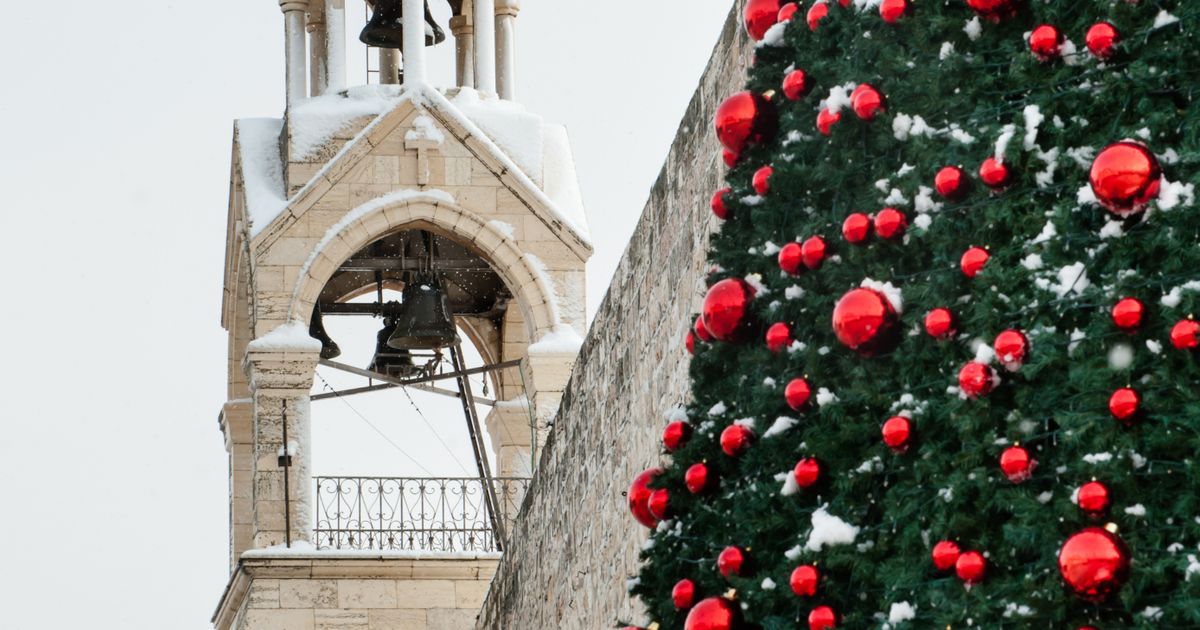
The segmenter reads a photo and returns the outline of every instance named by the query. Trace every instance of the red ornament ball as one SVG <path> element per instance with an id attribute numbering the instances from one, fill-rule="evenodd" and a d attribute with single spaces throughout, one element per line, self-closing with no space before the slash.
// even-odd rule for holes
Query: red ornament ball
<path id="1" fill-rule="evenodd" d="M 1114 324 L 1121 331 L 1127 333 L 1134 333 L 1141 327 L 1145 313 L 1145 306 L 1139 299 L 1127 297 L 1118 301 L 1111 309 L 1111 317 Z"/>
<path id="2" fill-rule="evenodd" d="M 1000 466 L 1007 479 L 1014 484 L 1019 484 L 1030 479 L 1038 462 L 1032 457 L 1028 450 L 1023 447 L 1016 445 L 1005 450 L 1000 457 Z"/>
<path id="3" fill-rule="evenodd" d="M 635 477 L 627 493 L 629 509 L 637 521 L 647 527 L 655 527 L 659 521 L 650 510 L 648 503 L 653 491 L 648 487 L 649 483 L 664 472 L 662 468 L 656 468 L 646 470 Z"/>
<path id="4" fill-rule="evenodd" d="M 908 225 L 908 221 L 904 213 L 894 208 L 885 208 L 875 215 L 874 222 L 875 234 L 881 238 L 886 240 L 898 238 L 904 234 Z"/>
<path id="5" fill-rule="evenodd" d="M 809 630 L 825 630 L 837 627 L 838 620 L 838 616 L 835 610 L 831 606 L 823 605 L 815 608 L 811 611 L 808 617 L 808 622 Z"/>
<path id="6" fill-rule="evenodd" d="M 684 625 L 684 630 L 739 630 L 742 626 L 742 618 L 740 608 L 737 604 L 728 599 L 721 597 L 711 597 L 701 601 L 693 607 L 687 616 Z"/>
<path id="7" fill-rule="evenodd" d="M 1061 48 L 1064 41 L 1064 37 L 1058 28 L 1049 24 L 1041 24 L 1032 31 L 1029 42 L 1031 52 L 1041 61 L 1047 61 L 1061 56 Z"/>
<path id="8" fill-rule="evenodd" d="M 974 10 L 981 16 L 989 19 L 993 21 L 999 21 L 1001 18 L 1010 16 L 1015 13 L 1020 0 L 966 0 L 967 5 Z"/>
<path id="9" fill-rule="evenodd" d="M 695 345 L 696 341 L 694 332 L 689 331 L 685 339 L 685 345 L 688 352 L 693 355 L 695 354 Z"/>
<path id="10" fill-rule="evenodd" d="M 1106 22 L 1099 22 L 1090 27 L 1085 36 L 1086 45 L 1091 54 L 1097 58 L 1103 60 L 1109 59 L 1115 54 L 1117 45 L 1120 41 L 1120 34 L 1113 24 Z"/>
<path id="11" fill-rule="evenodd" d="M 668 424 L 665 428 L 662 437 L 662 442 L 667 450 L 673 452 L 679 449 L 690 439 L 693 432 L 692 426 L 686 422 L 682 421 L 675 421 Z"/>
<path id="12" fill-rule="evenodd" d="M 993 189 L 1000 189 L 1007 185 L 1011 179 L 1011 171 L 1007 165 L 994 157 L 988 157 L 981 165 L 979 171 L 980 179 L 989 187 Z"/>
<path id="13" fill-rule="evenodd" d="M 973 361 L 966 364 L 960 371 L 958 376 L 959 386 L 963 393 L 969 398 L 977 398 L 991 393 L 996 387 L 998 380 L 994 370 L 986 364 Z"/>
<path id="14" fill-rule="evenodd" d="M 816 125 L 820 133 L 825 136 L 831 135 L 833 126 L 842 120 L 840 111 L 832 111 L 827 108 L 822 108 L 817 115 Z M 813 6 L 824 6 L 824 3 Z"/>
<path id="15" fill-rule="evenodd" d="M 1146 146 L 1134 141 L 1122 141 L 1110 145 L 1101 151 L 1094 160 L 1090 170 L 1089 182 L 1098 202 L 1111 212 L 1123 217 L 1141 212 L 1147 204 L 1158 196 L 1161 183 L 1161 169 L 1156 157 Z"/>
<path id="16" fill-rule="evenodd" d="M 778 22 L 789 22 L 799 10 L 799 4 L 795 2 L 789 2 L 780 9 L 777 16 Z"/>
<path id="17" fill-rule="evenodd" d="M 786 98 L 793 101 L 798 100 L 807 95 L 811 88 L 807 74 L 802 70 L 797 69 L 790 72 L 785 76 L 782 86 L 783 92 Z"/>
<path id="18" fill-rule="evenodd" d="M 1128 425 L 1133 423 L 1137 418 L 1141 410 L 1141 396 L 1137 391 L 1129 387 L 1116 390 L 1111 396 L 1108 403 L 1108 409 L 1114 418 Z"/>
<path id="19" fill-rule="evenodd" d="M 814 236 L 805 240 L 802 246 L 801 252 L 802 260 L 805 266 L 811 270 L 819 269 L 822 265 L 827 255 L 827 246 L 825 240 L 819 236 Z"/>
<path id="20" fill-rule="evenodd" d="M 952 541 L 944 541 L 937 542 L 931 553 L 931 558 L 933 563 L 937 570 L 945 572 L 955 568 L 957 562 L 961 554 L 961 551 L 958 544 Z"/>
<path id="21" fill-rule="evenodd" d="M 730 457 L 736 457 L 746 450 L 750 445 L 754 438 L 753 432 L 748 428 L 739 424 L 732 424 L 722 431 L 720 438 L 720 442 L 723 452 Z"/>
<path id="22" fill-rule="evenodd" d="M 998 335 L 994 341 L 993 348 L 999 361 L 1008 371 L 1013 372 L 1019 370 L 1027 357 L 1029 350 L 1030 344 L 1025 334 L 1017 330 L 1009 329 Z"/>
<path id="23" fill-rule="evenodd" d="M 882 428 L 882 437 L 885 444 L 895 453 L 900 454 L 906 453 L 911 444 L 913 429 L 912 423 L 910 419 L 902 416 L 895 416 L 886 421 Z"/>
<path id="24" fill-rule="evenodd" d="M 725 202 L 725 196 L 731 192 L 731 188 L 726 187 L 715 191 L 711 200 L 711 208 L 714 215 L 723 220 L 729 219 L 729 211 Z"/>
<path id="25" fill-rule="evenodd" d="M 696 590 L 695 583 L 691 580 L 685 578 L 676 583 L 672 590 L 672 600 L 674 605 L 677 610 L 685 610 L 693 607 Z"/>
<path id="26" fill-rule="evenodd" d="M 987 570 L 987 560 L 980 552 L 972 550 L 964 552 L 959 556 L 955 563 L 955 571 L 958 578 L 969 585 L 979 584 L 984 578 Z"/>
<path id="27" fill-rule="evenodd" d="M 749 304 L 755 293 L 754 289 L 742 279 L 733 278 L 720 281 L 711 287 L 705 297 L 702 310 L 703 325 L 714 338 L 721 341 L 734 341 L 741 337 L 749 325 Z"/>
<path id="28" fill-rule="evenodd" d="M 785 388 L 785 398 L 788 405 L 792 410 L 799 411 L 805 409 L 810 402 L 812 393 L 810 384 L 806 378 L 795 378 L 790 381 Z"/>
<path id="29" fill-rule="evenodd" d="M 1076 494 L 1076 503 L 1089 517 L 1096 518 L 1102 517 L 1108 510 L 1111 504 L 1110 491 L 1106 485 L 1098 481 L 1091 481 L 1080 487 Z"/>
<path id="30" fill-rule="evenodd" d="M 911 10 L 911 6 L 908 0 L 884 0 L 880 5 L 880 13 L 883 20 L 887 23 L 894 24 Z"/>
<path id="31" fill-rule="evenodd" d="M 941 197 L 954 201 L 963 198 L 969 190 L 969 179 L 963 170 L 957 166 L 945 166 L 935 175 L 935 188 Z"/>
<path id="32" fill-rule="evenodd" d="M 851 213 L 844 221 L 842 227 L 842 233 L 845 240 L 852 244 L 861 244 L 866 243 L 870 235 L 872 226 L 872 218 L 863 213 Z"/>
<path id="33" fill-rule="evenodd" d="M 789 242 L 780 249 L 778 256 L 778 263 L 781 270 L 791 275 L 797 275 L 801 270 L 801 266 L 803 263 L 803 252 L 801 244 L 794 242 Z"/>
<path id="34" fill-rule="evenodd" d="M 859 288 L 846 293 L 837 303 L 833 312 L 832 323 L 835 334 L 842 344 L 864 356 L 870 356 L 890 350 L 896 339 L 899 326 L 899 318 L 895 308 L 884 294 L 873 289 Z"/>
<path id="35" fill-rule="evenodd" d="M 768 349 L 772 352 L 777 353 L 782 351 L 791 346 L 794 341 L 790 327 L 787 323 L 779 322 L 770 326 L 766 333 L 766 342 Z"/>
<path id="36" fill-rule="evenodd" d="M 857 86 L 850 95 L 851 108 L 860 119 L 868 121 L 873 120 L 881 112 L 886 111 L 886 102 L 883 94 L 870 84 L 864 83 Z"/>
<path id="37" fill-rule="evenodd" d="M 824 468 L 820 461 L 814 458 L 802 458 L 796 465 L 793 470 L 793 477 L 797 484 L 802 488 L 809 488 L 815 485 L 821 481 L 823 474 Z"/>
<path id="38" fill-rule="evenodd" d="M 685 472 L 685 484 L 691 494 L 702 494 L 712 489 L 715 484 L 715 476 L 706 463 L 696 463 L 688 468 Z"/>
<path id="39" fill-rule="evenodd" d="M 646 503 L 652 515 L 657 519 L 662 520 L 667 518 L 670 511 L 669 506 L 669 491 L 666 489 L 654 489 Z"/>
<path id="40" fill-rule="evenodd" d="M 714 118 L 714 126 L 720 143 L 729 151 L 739 156 L 746 147 L 768 141 L 773 137 L 777 129 L 777 115 L 773 104 L 762 95 L 746 91 L 742 91 L 734 94 L 724 100 L 718 108 Z"/>
<path id="41" fill-rule="evenodd" d="M 728 149 L 724 149 L 722 153 L 722 158 L 727 167 L 731 168 L 735 167 L 740 158 L 739 154 Z"/>
<path id="42" fill-rule="evenodd" d="M 717 565 L 721 575 L 727 578 L 734 576 L 744 576 L 748 568 L 748 555 L 742 548 L 735 546 L 727 546 L 719 555 L 717 561 Z"/>
<path id="43" fill-rule="evenodd" d="M 983 269 L 991 256 L 986 249 L 979 247 L 970 247 L 963 255 L 960 260 L 960 267 L 963 274 L 969 278 L 975 278 Z"/>
<path id="44" fill-rule="evenodd" d="M 816 31 L 821 21 L 827 17 L 828 13 L 828 6 L 826 1 L 822 0 L 813 4 L 808 11 L 806 15 L 806 21 L 811 31 Z"/>
<path id="45" fill-rule="evenodd" d="M 697 317 L 693 326 L 693 331 L 698 339 L 707 343 L 713 341 L 713 337 L 712 336 L 704 325 L 702 317 Z"/>
<path id="46" fill-rule="evenodd" d="M 1171 343 L 1177 350 L 1194 350 L 1200 346 L 1200 324 L 1191 319 L 1187 319 L 1177 322 L 1173 327 L 1170 334 Z"/>
<path id="47" fill-rule="evenodd" d="M 812 597 L 817 593 L 820 581 L 820 573 L 816 566 L 810 565 L 802 565 L 795 568 L 791 574 L 789 581 L 790 586 L 792 590 L 797 596 L 804 597 Z"/>
<path id="48" fill-rule="evenodd" d="M 752 179 L 753 188 L 759 196 L 768 194 L 770 188 L 769 181 L 773 173 L 773 169 L 770 165 L 762 167 L 755 172 Z"/>
<path id="49" fill-rule="evenodd" d="M 956 334 L 956 319 L 952 311 L 944 307 L 939 307 L 928 312 L 924 320 L 925 331 L 930 336 L 936 339 L 948 339 L 952 337 Z"/>
<path id="50" fill-rule="evenodd" d="M 781 8 L 781 0 L 748 0 L 743 13 L 743 20 L 746 31 L 754 41 L 761 41 L 769 29 L 778 21 Z"/>
<path id="51" fill-rule="evenodd" d="M 1064 544 L 1059 553 L 1058 564 L 1062 578 L 1077 597 L 1093 603 L 1101 603 L 1120 590 L 1129 577 L 1130 557 L 1128 549 L 1120 538 L 1108 530 L 1097 527 L 1090 527 L 1071 536 Z"/>

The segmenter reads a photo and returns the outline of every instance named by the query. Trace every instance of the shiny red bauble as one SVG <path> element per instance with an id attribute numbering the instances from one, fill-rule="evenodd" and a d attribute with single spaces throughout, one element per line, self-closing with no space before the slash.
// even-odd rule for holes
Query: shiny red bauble
<path id="1" fill-rule="evenodd" d="M 748 571 L 748 554 L 741 548 L 737 546 L 729 546 L 722 550 L 717 559 L 717 564 L 720 574 L 727 578 L 734 576 L 744 576 Z"/>
<path id="2" fill-rule="evenodd" d="M 997 22 L 1001 18 L 1009 16 L 1015 12 L 1020 0 L 966 0 L 967 5 L 974 10 L 981 16 Z"/>
<path id="3" fill-rule="evenodd" d="M 869 216 L 863 213 L 851 213 L 844 221 L 842 227 L 842 233 L 845 240 L 852 244 L 861 244 L 866 243 L 871 233 L 872 220 Z"/>
<path id="4" fill-rule="evenodd" d="M 902 416 L 896 416 L 887 420 L 884 424 L 881 431 L 884 443 L 895 453 L 900 454 L 906 453 L 911 444 L 913 430 L 913 426 L 910 419 Z"/>
<path id="5" fill-rule="evenodd" d="M 729 217 L 729 211 L 725 202 L 725 196 L 732 191 L 727 187 L 715 191 L 711 199 L 711 207 L 713 214 L 720 219 L 725 220 Z"/>
<path id="6" fill-rule="evenodd" d="M 813 4 L 808 11 L 806 15 L 807 24 L 811 31 L 816 31 L 821 21 L 827 17 L 829 9 L 826 1 L 822 0 Z"/>
<path id="7" fill-rule="evenodd" d="M 908 221 L 904 213 L 894 208 L 885 208 L 875 215 L 873 224 L 876 235 L 885 240 L 893 239 L 901 237 L 907 229 Z"/>
<path id="8" fill-rule="evenodd" d="M 761 41 L 769 29 L 778 21 L 781 8 L 781 0 L 748 0 L 743 11 L 743 21 L 746 31 L 754 41 Z"/>
<path id="9" fill-rule="evenodd" d="M 989 187 L 993 189 L 1000 189 L 1007 185 L 1011 180 L 1012 173 L 1008 166 L 1001 161 L 993 157 L 988 157 L 981 165 L 979 171 L 980 179 Z"/>
<path id="10" fill-rule="evenodd" d="M 740 607 L 730 600 L 722 597 L 713 597 L 702 600 L 691 609 L 684 623 L 684 630 L 739 630 L 742 626 L 742 617 Z"/>
<path id="11" fill-rule="evenodd" d="M 969 179 L 963 170 L 957 166 L 946 166 L 939 170 L 935 177 L 935 188 L 939 195 L 949 200 L 958 200 L 965 196 L 969 189 Z"/>
<path id="12" fill-rule="evenodd" d="M 816 125 L 820 133 L 825 136 L 831 135 L 833 126 L 842 120 L 840 111 L 832 111 L 827 108 L 822 108 L 817 115 Z M 824 6 L 822 3 L 814 6 Z"/>
<path id="13" fill-rule="evenodd" d="M 979 247 L 970 247 L 963 255 L 960 260 L 960 268 L 963 274 L 969 278 L 975 278 L 983 269 L 991 256 L 986 249 Z"/>
<path id="14" fill-rule="evenodd" d="M 995 389 L 998 379 L 993 369 L 985 364 L 973 361 L 966 364 L 960 371 L 958 377 L 959 387 L 968 398 L 976 398 L 987 395 Z"/>
<path id="15" fill-rule="evenodd" d="M 740 157 L 739 153 L 727 149 L 723 149 L 722 154 L 722 158 L 727 167 L 731 168 L 735 167 Z"/>
<path id="16" fill-rule="evenodd" d="M 792 472 L 795 482 L 802 488 L 809 488 L 819 483 L 822 479 L 824 468 L 820 461 L 814 458 L 804 458 L 797 463 Z"/>
<path id="17" fill-rule="evenodd" d="M 933 548 L 931 554 L 931 558 L 934 565 L 939 571 L 948 571 L 955 568 L 958 559 L 962 553 L 958 544 L 952 541 L 939 541 Z"/>
<path id="18" fill-rule="evenodd" d="M 1110 491 L 1106 485 L 1098 481 L 1091 481 L 1080 487 L 1076 494 L 1076 501 L 1079 508 L 1092 518 L 1099 518 L 1106 514 L 1111 504 Z"/>
<path id="19" fill-rule="evenodd" d="M 772 352 L 778 353 L 786 349 L 791 346 L 794 340 L 792 335 L 791 328 L 787 323 L 777 322 L 769 327 L 766 333 L 765 339 L 768 349 Z"/>
<path id="20" fill-rule="evenodd" d="M 763 166 L 754 173 L 752 180 L 753 187 L 757 194 L 761 196 L 768 194 L 770 187 L 769 182 L 774 170 L 771 166 Z"/>
<path id="21" fill-rule="evenodd" d="M 820 582 L 820 573 L 816 566 L 810 565 L 802 565 L 795 568 L 791 574 L 789 579 L 789 583 L 792 590 L 797 596 L 804 597 L 814 597 L 818 590 Z"/>
<path id="22" fill-rule="evenodd" d="M 737 424 L 733 424 L 724 429 L 720 436 L 720 442 L 723 452 L 730 457 L 735 457 L 745 451 L 753 441 L 754 435 L 750 429 L 744 426 Z"/>
<path id="23" fill-rule="evenodd" d="M 1092 55 L 1099 59 L 1104 60 L 1111 58 L 1116 53 L 1116 47 L 1120 40 L 1120 34 L 1113 24 L 1106 22 L 1099 22 L 1090 27 L 1086 34 L 1085 41 L 1088 49 Z"/>
<path id="24" fill-rule="evenodd" d="M 1018 445 L 1010 447 L 1003 452 L 1000 458 L 1000 467 L 1007 479 L 1014 484 L 1019 484 L 1030 479 L 1038 463 L 1026 449 Z"/>
<path id="25" fill-rule="evenodd" d="M 809 630 L 827 630 L 837 627 L 838 620 L 838 616 L 835 610 L 831 606 L 823 605 L 815 608 L 809 613 L 808 620 L 808 624 Z"/>
<path id="26" fill-rule="evenodd" d="M 704 325 L 702 317 L 698 317 L 695 321 L 692 329 L 698 339 L 707 343 L 713 341 L 713 337 L 712 336 Z"/>
<path id="27" fill-rule="evenodd" d="M 754 289 L 742 279 L 734 278 L 719 281 L 710 288 L 703 302 L 702 313 L 703 325 L 714 338 L 721 341 L 734 341 L 740 338 L 749 326 L 749 305 L 754 296 Z"/>
<path id="28" fill-rule="evenodd" d="M 819 236 L 814 236 L 805 240 L 801 249 L 801 253 L 803 264 L 808 268 L 812 270 L 820 269 L 827 255 L 827 246 L 825 240 Z"/>
<path id="29" fill-rule="evenodd" d="M 1109 145 L 1096 156 L 1090 169 L 1089 181 L 1096 198 L 1103 207 L 1120 216 L 1126 216 L 1142 211 L 1148 203 L 1158 196 L 1161 184 L 1161 169 L 1157 159 L 1147 147 L 1137 142 L 1123 141 Z"/>
<path id="30" fill-rule="evenodd" d="M 674 606 L 677 610 L 685 610 L 693 607 L 696 591 L 696 587 L 693 581 L 685 578 L 676 583 L 672 590 L 672 599 Z"/>
<path id="31" fill-rule="evenodd" d="M 667 518 L 670 510 L 669 491 L 666 489 L 656 489 L 652 491 L 647 503 L 649 510 L 656 519 L 662 520 Z"/>
<path id="32" fill-rule="evenodd" d="M 1200 324 L 1191 319 L 1185 319 L 1176 323 L 1171 330 L 1170 337 L 1173 347 L 1179 350 L 1194 350 L 1200 347 Z"/>
<path id="33" fill-rule="evenodd" d="M 1030 344 L 1026 335 L 1018 330 L 1010 329 L 999 334 L 994 341 L 993 348 L 1000 363 L 1009 371 L 1016 371 L 1020 369 L 1028 355 Z"/>
<path id="34" fill-rule="evenodd" d="M 984 579 L 987 569 L 987 560 L 979 551 L 965 551 L 959 556 L 955 563 L 955 571 L 958 578 L 966 583 L 970 585 L 978 584 Z"/>
<path id="35" fill-rule="evenodd" d="M 1116 391 L 1109 397 L 1108 408 L 1112 416 L 1123 423 L 1130 424 L 1136 421 L 1141 411 L 1142 400 L 1140 394 L 1132 388 L 1126 387 Z"/>
<path id="36" fill-rule="evenodd" d="M 1090 527 L 1071 536 L 1064 544 L 1059 553 L 1058 562 L 1061 576 L 1069 588 L 1077 597 L 1093 603 L 1102 603 L 1121 588 L 1129 577 L 1130 555 L 1125 543 L 1111 531 L 1097 527 Z"/>
<path id="37" fill-rule="evenodd" d="M 1060 57 L 1064 38 L 1060 30 L 1055 26 L 1048 24 L 1041 24 L 1032 31 L 1029 42 L 1030 50 L 1039 60 L 1045 61 Z"/>
<path id="38" fill-rule="evenodd" d="M 702 494 L 712 489 L 715 485 L 715 475 L 705 463 L 696 463 L 689 467 L 685 472 L 685 484 L 688 490 L 693 494 Z"/>
<path id="39" fill-rule="evenodd" d="M 850 95 L 851 108 L 860 119 L 869 121 L 874 119 L 878 113 L 886 111 L 886 103 L 883 94 L 872 85 L 864 83 L 857 86 Z"/>
<path id="40" fill-rule="evenodd" d="M 685 346 L 688 352 L 693 355 L 695 354 L 696 337 L 693 331 L 689 331 L 685 338 Z"/>
<path id="41" fill-rule="evenodd" d="M 725 148 L 736 156 L 749 146 L 771 140 L 777 129 L 777 115 L 774 105 L 762 95 L 746 91 L 733 94 L 724 100 L 718 108 L 714 118 L 714 125 L 718 139 Z"/>
<path id="42" fill-rule="evenodd" d="M 649 483 L 664 472 L 662 468 L 655 468 L 646 470 L 635 477 L 627 493 L 628 504 L 630 511 L 638 522 L 647 527 L 656 527 L 658 520 L 649 509 L 648 502 L 653 491 L 648 487 Z"/>
<path id="43" fill-rule="evenodd" d="M 806 378 L 795 378 L 788 383 L 785 389 L 785 398 L 787 403 L 790 408 L 796 411 L 802 410 L 808 407 L 812 393 L 810 384 Z"/>
<path id="44" fill-rule="evenodd" d="M 880 5 L 880 15 L 885 22 L 891 24 L 895 23 L 912 9 L 909 0 L 883 0 Z"/>
<path id="45" fill-rule="evenodd" d="M 890 350 L 896 340 L 899 326 L 899 317 L 894 307 L 885 295 L 873 289 L 859 288 L 850 291 L 840 298 L 834 309 L 832 320 L 833 329 L 839 341 L 849 348 L 865 356 L 870 356 Z"/>
<path id="46" fill-rule="evenodd" d="M 783 94 L 790 100 L 798 100 L 804 97 L 810 91 L 811 87 L 807 74 L 802 70 L 797 70 L 790 71 L 785 77 L 782 86 Z"/>
<path id="47" fill-rule="evenodd" d="M 790 22 L 796 13 L 799 11 L 800 7 L 798 3 L 794 2 L 790 2 L 783 5 L 779 11 L 777 17 L 778 22 Z"/>
<path id="48" fill-rule="evenodd" d="M 924 320 L 924 325 L 926 333 L 930 336 L 936 339 L 948 339 L 952 337 L 956 334 L 956 318 L 953 313 L 948 308 L 940 307 L 928 312 Z"/>
<path id="49" fill-rule="evenodd" d="M 1140 328 L 1143 322 L 1145 313 L 1145 306 L 1141 301 L 1135 298 L 1127 297 L 1118 301 L 1111 309 L 1111 317 L 1115 326 L 1123 332 L 1128 333 L 1134 333 Z"/>
<path id="50" fill-rule="evenodd" d="M 797 275 L 801 270 L 803 263 L 803 253 L 801 243 L 791 242 L 783 246 L 780 250 L 778 256 L 778 263 L 781 270 L 791 275 Z"/>
<path id="51" fill-rule="evenodd" d="M 668 424 L 665 428 L 662 437 L 662 442 L 667 450 L 673 452 L 682 447 L 691 438 L 693 431 L 692 426 L 686 422 L 682 421 L 675 421 Z"/>

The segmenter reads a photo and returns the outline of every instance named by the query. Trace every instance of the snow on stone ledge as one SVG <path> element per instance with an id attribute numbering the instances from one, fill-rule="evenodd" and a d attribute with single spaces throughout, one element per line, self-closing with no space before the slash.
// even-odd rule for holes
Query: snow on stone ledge
<path id="1" fill-rule="evenodd" d="M 402 88 L 398 85 L 363 85 L 350 88 L 344 93 L 330 94 L 306 99 L 293 106 L 289 113 L 289 127 L 292 155 L 295 161 L 303 161 L 314 153 L 337 133 L 345 128 L 356 119 L 368 116 L 378 116 L 393 109 L 401 98 Z"/>
<path id="2" fill-rule="evenodd" d="M 455 553 L 418 551 L 419 550 L 317 549 L 310 541 L 294 541 L 290 548 L 282 544 L 260 549 L 246 550 L 241 557 L 248 559 L 310 559 L 314 558 L 325 559 L 411 559 L 434 560 L 493 560 L 501 557 L 501 552 L 459 552 Z"/>
<path id="3" fill-rule="evenodd" d="M 461 88 L 459 92 L 450 102 L 486 133 L 517 165 L 533 181 L 540 186 L 543 182 L 543 164 L 542 157 L 544 121 L 540 116 L 529 113 L 523 105 L 493 97 L 484 98 L 475 89 Z"/>
<path id="4" fill-rule="evenodd" d="M 245 197 L 246 212 L 250 222 L 251 236 L 255 235 L 281 213 L 287 204 L 284 194 L 284 181 L 280 143 L 283 121 L 279 119 L 255 118 L 235 121 L 235 131 L 239 153 Z"/>
<path id="5" fill-rule="evenodd" d="M 323 343 L 309 335 L 308 327 L 297 321 L 292 321 L 278 327 L 265 335 L 250 342 L 247 347 L 247 351 L 268 352 L 286 352 L 290 351 L 307 352 L 320 352 Z"/>
<path id="6" fill-rule="evenodd" d="M 558 324 L 550 332 L 543 334 L 538 341 L 528 347 L 528 353 L 533 354 L 576 354 L 582 345 L 583 340 L 575 330 L 566 324 Z"/>

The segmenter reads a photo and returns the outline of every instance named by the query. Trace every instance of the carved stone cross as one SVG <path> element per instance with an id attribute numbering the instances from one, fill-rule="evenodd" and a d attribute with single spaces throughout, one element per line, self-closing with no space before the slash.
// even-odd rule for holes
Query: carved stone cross
<path id="1" fill-rule="evenodd" d="M 430 177 L 429 168 L 429 151 L 439 151 L 445 141 L 444 135 L 435 125 L 432 119 L 423 113 L 413 120 L 412 128 L 405 133 L 405 149 L 417 151 L 417 181 L 420 187 L 428 186 Z"/>

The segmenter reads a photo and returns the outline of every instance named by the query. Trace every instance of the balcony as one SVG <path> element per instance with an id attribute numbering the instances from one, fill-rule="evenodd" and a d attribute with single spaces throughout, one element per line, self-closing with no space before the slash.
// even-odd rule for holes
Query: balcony
<path id="1" fill-rule="evenodd" d="M 435 553 L 496 552 L 503 549 L 503 534 L 516 516 L 530 483 L 530 478 L 493 478 L 489 486 L 480 478 L 325 477 L 316 477 L 314 544 L 318 549 L 408 551 Z"/>

